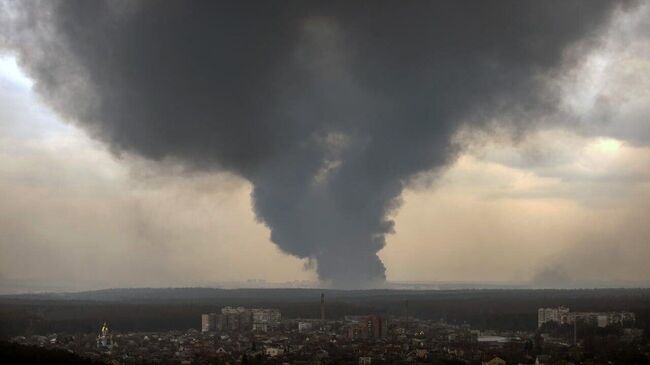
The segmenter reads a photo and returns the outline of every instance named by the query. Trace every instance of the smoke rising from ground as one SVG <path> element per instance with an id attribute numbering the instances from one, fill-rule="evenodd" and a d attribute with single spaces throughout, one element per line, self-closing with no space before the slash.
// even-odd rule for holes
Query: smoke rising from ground
<path id="1" fill-rule="evenodd" d="M 133 153 L 154 160 L 173 159 L 199 170 L 228 170 L 252 182 L 254 208 L 258 219 L 270 228 L 272 241 L 286 253 L 314 261 L 320 278 L 336 286 L 355 287 L 381 284 L 385 278 L 385 269 L 377 254 L 394 228 L 390 215 L 399 207 L 401 192 L 415 174 L 443 168 L 454 159 L 459 148 L 451 142 L 459 128 L 503 120 L 516 129 L 528 128 L 534 115 L 554 110 L 558 100 L 546 87 L 546 80 L 577 61 L 570 49 L 578 44 L 586 50 L 595 44 L 617 5 L 608 1 L 484 2 L 344 2 L 121 2 L 53 1 L 4 4 L 3 45 L 16 51 L 24 67 L 36 81 L 35 87 L 52 107 L 118 152 Z"/>

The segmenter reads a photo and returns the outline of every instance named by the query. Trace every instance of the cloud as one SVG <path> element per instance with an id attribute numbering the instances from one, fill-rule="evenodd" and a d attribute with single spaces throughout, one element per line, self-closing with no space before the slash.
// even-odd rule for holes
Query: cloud
<path id="1" fill-rule="evenodd" d="M 268 242 L 268 231 L 256 222 L 250 207 L 251 186 L 240 178 L 227 173 L 190 171 L 172 161 L 156 163 L 125 154 L 116 159 L 102 143 L 89 139 L 84 132 L 73 126 L 67 126 L 37 100 L 33 92 L 8 79 L 0 72 L 0 95 L 0 243 L 0 292 L 18 292 L 47 290 L 66 291 L 113 287 L 154 286 L 222 285 L 226 282 L 263 277 L 274 283 L 297 279 L 313 280 L 312 274 L 303 271 L 301 261 L 283 254 Z"/>
<path id="2" fill-rule="evenodd" d="M 445 167 L 457 157 L 458 149 L 452 138 L 463 125 L 482 126 L 497 119 L 518 131 L 525 131 L 557 107 L 559 97 L 548 90 L 548 80 L 581 60 L 571 49 L 579 45 L 584 53 L 598 44 L 599 37 L 618 5 L 608 1 L 592 1 L 408 3 L 397 7 L 391 2 L 262 2 L 142 2 L 127 4 L 110 2 L 52 1 L 5 5 L 11 25 L 5 27 L 3 43 L 17 53 L 22 65 L 35 80 L 35 89 L 58 112 L 110 146 L 115 153 L 130 153 L 155 161 L 171 159 L 199 171 L 229 171 L 251 182 L 255 215 L 271 229 L 271 238 L 284 252 L 315 262 L 320 278 L 337 286 L 352 287 L 382 284 L 386 268 L 377 256 L 395 223 L 389 218 L 400 205 L 402 192 L 413 176 Z"/>
<path id="3" fill-rule="evenodd" d="M 579 121 L 581 131 L 588 135 L 612 137 L 639 146 L 647 146 L 650 141 L 650 129 L 647 125 L 647 116 L 650 111 L 650 106 L 647 101 L 650 97 L 650 5 L 644 4 L 635 11 L 627 13 L 617 18 L 604 36 L 601 47 L 584 59 L 579 66 L 558 79 L 561 91 L 565 95 L 563 104 L 564 116 Z"/>

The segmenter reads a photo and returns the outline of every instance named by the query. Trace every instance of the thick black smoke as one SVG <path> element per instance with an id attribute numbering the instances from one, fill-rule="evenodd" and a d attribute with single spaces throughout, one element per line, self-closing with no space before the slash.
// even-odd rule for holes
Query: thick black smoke
<path id="1" fill-rule="evenodd" d="M 413 175 L 445 166 L 456 154 L 451 138 L 463 124 L 479 125 L 507 116 L 511 124 L 526 126 L 518 117 L 548 110 L 557 100 L 544 88 L 544 80 L 571 61 L 569 49 L 578 43 L 587 48 L 618 6 L 608 1 L 147 1 L 103 1 L 69 0 L 5 4 L 5 15 L 13 24 L 5 27 L 3 42 L 16 50 L 23 65 L 37 81 L 37 89 L 56 110 L 114 148 L 154 159 L 173 158 L 199 169 L 227 169 L 251 181 L 257 217 L 271 229 L 271 239 L 286 253 L 316 261 L 319 277 L 338 286 L 355 287 L 384 281 L 386 270 L 376 254 L 385 245 L 385 235 L 394 230 L 389 215 L 398 205 L 402 190 Z"/>

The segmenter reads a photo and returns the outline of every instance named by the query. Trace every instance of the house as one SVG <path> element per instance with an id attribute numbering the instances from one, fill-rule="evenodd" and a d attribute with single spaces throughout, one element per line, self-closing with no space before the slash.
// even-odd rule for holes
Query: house
<path id="1" fill-rule="evenodd" d="M 483 365 L 506 365 L 506 361 L 498 357 L 495 357 L 490 360 L 486 362 L 483 362 Z"/>
<path id="2" fill-rule="evenodd" d="M 267 356 L 274 357 L 285 354 L 284 353 L 284 349 L 283 348 L 275 347 L 268 347 L 265 349 L 265 353 Z"/>

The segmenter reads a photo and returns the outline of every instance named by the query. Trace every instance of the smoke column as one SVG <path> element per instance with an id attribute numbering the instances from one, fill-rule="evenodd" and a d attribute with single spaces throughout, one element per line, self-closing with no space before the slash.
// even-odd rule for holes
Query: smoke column
<path id="1" fill-rule="evenodd" d="M 2 3 L 2 47 L 17 53 L 22 65 L 36 81 L 36 90 L 57 112 L 118 152 L 134 153 L 152 160 L 174 159 L 195 170 L 228 170 L 252 182 L 254 210 L 259 220 L 269 227 L 272 241 L 284 252 L 314 262 L 320 279 L 336 287 L 362 287 L 380 285 L 385 279 L 385 268 L 377 254 L 394 228 L 390 217 L 400 205 L 400 193 L 415 175 L 443 168 L 454 159 L 459 149 L 451 140 L 460 127 L 480 127 L 489 122 L 507 121 L 513 129 L 529 128 L 529 116 L 553 109 L 557 101 L 544 81 L 577 60 L 570 51 L 578 44 L 585 50 L 597 44 L 598 36 L 620 4 L 609 1 L 403 1 L 96 1 L 59 1 Z"/>

